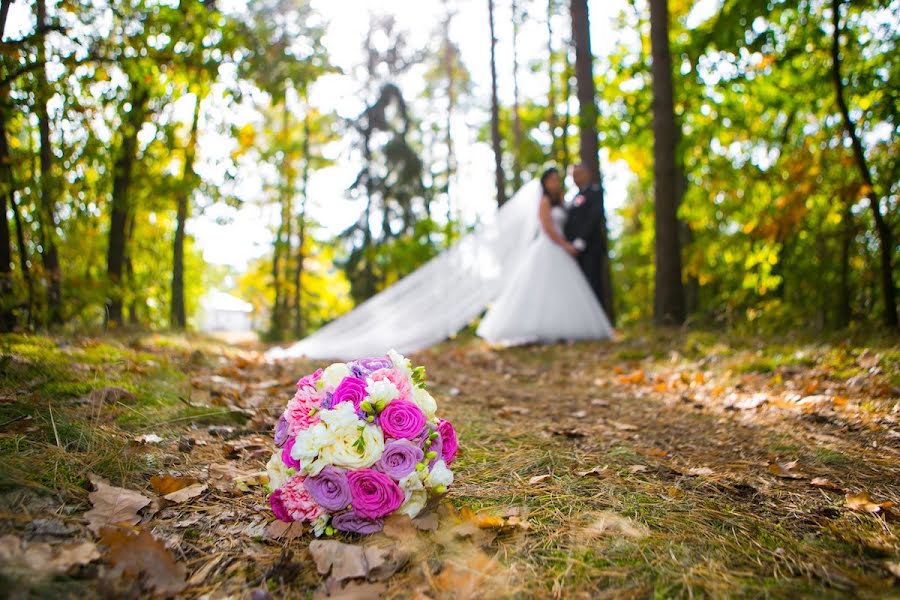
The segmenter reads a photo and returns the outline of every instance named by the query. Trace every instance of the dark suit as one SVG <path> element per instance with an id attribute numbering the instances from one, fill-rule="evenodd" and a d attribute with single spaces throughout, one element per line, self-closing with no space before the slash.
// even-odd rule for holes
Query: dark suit
<path id="1" fill-rule="evenodd" d="M 565 237 L 571 242 L 577 239 L 583 240 L 586 244 L 577 257 L 578 263 L 585 275 L 601 305 L 603 304 L 602 270 L 604 262 L 604 217 L 602 209 L 601 190 L 599 184 L 591 184 L 588 188 L 582 189 L 568 210 L 568 216 L 564 230 Z"/>

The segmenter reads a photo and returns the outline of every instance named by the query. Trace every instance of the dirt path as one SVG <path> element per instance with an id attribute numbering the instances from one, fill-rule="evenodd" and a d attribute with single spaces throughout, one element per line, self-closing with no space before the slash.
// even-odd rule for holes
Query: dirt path
<path id="1" fill-rule="evenodd" d="M 899 592 L 900 558 L 895 504 L 900 502 L 900 428 L 897 424 L 897 346 L 846 347 L 725 344 L 713 337 L 649 341 L 635 336 L 618 345 L 567 345 L 495 351 L 465 339 L 417 355 L 445 415 L 455 423 L 463 447 L 449 501 L 423 529 L 397 525 L 366 543 L 382 549 L 389 567 L 369 568 L 368 580 L 348 577 L 343 590 L 333 567 L 329 578 L 319 574 L 308 550 L 312 537 L 299 529 L 273 525 L 260 475 L 270 454 L 270 428 L 291 394 L 295 380 L 314 364 L 267 365 L 250 351 L 145 342 L 123 373 L 137 367 L 138 388 L 163 379 L 148 361 L 174 368 L 172 404 L 184 412 L 151 418 L 150 405 L 105 398 L 75 406 L 68 418 L 84 420 L 131 440 L 119 454 L 131 467 L 116 477 L 93 463 L 83 470 L 106 475 L 114 485 L 138 492 L 150 502 L 137 513 L 135 529 L 152 533 L 145 545 L 87 531 L 84 511 L 97 501 L 83 492 L 48 494 L 23 485 L 5 486 L 3 527 L 20 550 L 6 553 L 6 581 L 25 580 L 34 596 L 104 591 L 116 597 L 172 587 L 187 597 L 299 597 L 331 591 L 339 597 L 692 597 L 886 597 Z M 48 570 L 22 567 L 28 548 L 44 551 L 77 541 L 93 544 L 97 552 L 48 578 Z M 4 443 L 29 433 L 22 418 L 0 429 Z M 140 561 L 158 553 L 156 572 Z M 133 411 L 149 418 L 129 423 Z"/>

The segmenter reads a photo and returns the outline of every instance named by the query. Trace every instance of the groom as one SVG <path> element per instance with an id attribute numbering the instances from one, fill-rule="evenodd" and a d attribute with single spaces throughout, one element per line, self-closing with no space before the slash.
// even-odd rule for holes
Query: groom
<path id="1" fill-rule="evenodd" d="M 580 251 L 577 260 L 598 300 L 603 305 L 602 267 L 604 258 L 602 200 L 600 184 L 592 183 L 590 171 L 582 164 L 573 166 L 572 175 L 579 192 L 569 208 L 564 230 L 565 237 Z"/>

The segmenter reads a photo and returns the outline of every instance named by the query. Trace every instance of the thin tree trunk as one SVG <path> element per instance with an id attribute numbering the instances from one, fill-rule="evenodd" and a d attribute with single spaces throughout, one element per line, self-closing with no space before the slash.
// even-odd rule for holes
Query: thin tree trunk
<path id="1" fill-rule="evenodd" d="M 190 197 L 194 187 L 195 178 L 194 167 L 198 134 L 198 127 L 201 104 L 201 98 L 198 92 L 193 113 L 188 141 L 185 150 L 182 178 L 181 184 L 176 197 L 176 228 L 173 246 L 173 267 L 171 287 L 170 328 L 177 330 L 183 330 L 186 326 L 185 291 L 184 286 L 184 256 L 185 228 L 190 206 Z"/>
<path id="2" fill-rule="evenodd" d="M 569 144 L 569 130 L 571 126 L 571 107 L 572 81 L 573 73 L 569 58 L 568 48 L 563 54 L 564 62 L 563 66 L 564 70 L 564 102 L 565 110 L 563 118 L 562 133 L 560 140 L 560 147 L 562 170 L 564 174 L 568 173 L 571 162 Z"/>
<path id="3" fill-rule="evenodd" d="M 4 90 L 0 98 L 0 332 L 8 332 L 14 329 L 16 321 L 14 309 L 15 302 L 12 278 L 12 261 L 11 238 L 7 212 L 7 205 L 12 206 L 14 199 L 14 184 L 6 128 L 6 103 L 8 99 L 8 93 Z M 0 42 L 4 39 L 6 21 L 11 0 L 1 0 L 0 5 Z"/>
<path id="4" fill-rule="evenodd" d="M 601 267 L 603 306 L 611 323 L 615 324 L 611 270 L 608 246 L 608 231 L 605 214 L 604 193 L 599 161 L 599 150 L 597 128 L 597 110 L 595 100 L 595 85 L 592 66 L 593 59 L 591 48 L 587 0 L 571 0 L 572 41 L 575 47 L 575 69 L 579 107 L 580 153 L 580 161 L 590 172 L 594 183 L 599 184 L 602 221 L 601 228 L 601 240 L 603 259 Z"/>
<path id="5" fill-rule="evenodd" d="M 495 180 L 498 206 L 502 206 L 506 202 L 505 179 L 502 163 L 502 152 L 499 122 L 499 104 L 497 86 L 496 51 L 497 38 L 495 34 L 494 17 L 494 0 L 488 0 L 491 43 L 490 63 L 491 75 L 491 131 L 492 145 L 495 158 Z"/>
<path id="6" fill-rule="evenodd" d="M 669 17 L 667 0 L 650 0 L 653 104 L 654 153 L 655 257 L 654 320 L 657 326 L 680 325 L 685 321 L 685 303 L 681 267 L 681 253 L 677 212 L 679 182 L 676 161 L 676 150 L 678 135 L 674 113 L 673 86 L 669 45 Z"/>
<path id="7" fill-rule="evenodd" d="M 111 202 L 110 225 L 107 256 L 107 271 L 110 287 L 107 303 L 107 323 L 113 325 L 121 325 L 123 314 L 123 270 L 125 266 L 127 242 L 127 226 L 132 208 L 130 204 L 130 189 L 138 142 L 137 138 L 144 121 L 149 94 L 146 90 L 140 89 L 131 97 L 131 109 L 122 125 L 122 140 L 118 156 L 113 167 L 113 185 Z"/>
<path id="8" fill-rule="evenodd" d="M 39 229 L 41 233 L 41 256 L 48 280 L 47 287 L 47 302 L 49 323 L 54 326 L 62 323 L 61 276 L 56 236 L 57 225 L 55 189 L 53 177 L 53 156 L 50 138 L 50 125 L 47 107 L 48 95 L 48 83 L 46 75 L 46 68 L 42 66 L 36 73 L 37 83 L 36 111 L 38 116 L 40 147 L 39 157 L 40 163 L 40 212 Z M 46 0 L 36 0 L 36 22 L 38 31 L 43 30 L 46 25 Z M 39 41 L 37 53 L 37 61 L 43 64 L 45 60 L 44 40 Z"/>
<path id="9" fill-rule="evenodd" d="M 447 220 L 446 235 L 448 248 L 453 242 L 454 235 L 452 195 L 451 197 L 451 186 L 456 170 L 456 162 L 452 137 L 452 117 L 455 107 L 455 54 L 449 36 L 449 30 L 451 22 L 451 17 L 449 12 L 444 25 L 444 64 L 447 81 L 447 109 L 445 131 L 445 141 L 447 156 L 446 188 L 445 192 L 447 203 Z"/>
<path id="10" fill-rule="evenodd" d="M 849 200 L 845 203 L 841 244 L 839 291 L 837 313 L 837 327 L 846 328 L 850 323 L 852 318 L 850 276 L 850 256 L 852 245 L 854 229 L 853 225 L 852 204 Z"/>
<path id="11" fill-rule="evenodd" d="M 884 324 L 895 329 L 898 325 L 896 294 L 893 280 L 892 261 L 892 253 L 894 249 L 891 230 L 881 214 L 880 202 L 874 188 L 874 183 L 855 124 L 851 117 L 845 97 L 844 85 L 841 73 L 840 52 L 840 9 L 843 0 L 832 0 L 832 11 L 833 29 L 831 53 L 832 57 L 832 74 L 836 92 L 836 98 L 843 120 L 846 132 L 851 140 L 855 160 L 865 187 L 865 194 L 869 202 L 880 246 L 881 284 L 884 307 L 883 314 Z"/>
<path id="12" fill-rule="evenodd" d="M 553 161 L 559 161 L 559 156 L 558 141 L 556 133 L 557 122 L 556 103 L 557 105 L 556 90 L 555 71 L 554 36 L 552 19 L 556 11 L 556 0 L 548 0 L 547 19 L 547 40 L 548 62 L 548 101 L 547 122 L 551 137 L 550 154 Z"/>
<path id="13" fill-rule="evenodd" d="M 518 191 L 522 184 L 522 168 L 521 164 L 522 142 L 522 130 L 520 110 L 520 97 L 518 73 L 519 69 L 518 56 L 519 8 L 517 0 L 511 1 L 513 33 L 512 40 L 513 62 L 513 119 L 512 130 L 514 147 L 513 152 L 513 171 L 512 178 L 514 191 Z"/>
<path id="14" fill-rule="evenodd" d="M 19 263 L 26 286 L 28 302 L 27 307 L 27 324 L 30 329 L 33 326 L 34 318 L 34 310 L 35 304 L 34 287 L 28 263 L 28 254 L 24 236 L 24 225 L 16 202 L 14 196 L 10 196 L 11 205 L 14 221 L 16 228 L 16 237 L 19 254 Z"/>
<path id="15" fill-rule="evenodd" d="M 303 162 L 301 174 L 301 189 L 300 204 L 298 216 L 298 242 L 294 278 L 295 293 L 294 306 L 294 334 L 296 338 L 303 338 L 304 332 L 302 294 L 302 280 L 304 269 L 306 229 L 305 211 L 307 203 L 310 162 L 310 138 L 311 132 L 309 112 L 309 107 L 307 102 L 307 111 L 304 118 L 302 150 Z"/>

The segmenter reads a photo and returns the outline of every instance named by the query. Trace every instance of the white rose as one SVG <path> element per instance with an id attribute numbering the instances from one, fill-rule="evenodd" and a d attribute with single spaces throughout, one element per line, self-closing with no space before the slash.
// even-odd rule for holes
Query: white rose
<path id="1" fill-rule="evenodd" d="M 395 399 L 399 397 L 400 393 L 395 384 L 386 379 L 378 381 L 374 381 L 368 378 L 366 389 L 368 400 L 373 405 L 379 401 L 383 400 L 386 405 Z"/>
<path id="2" fill-rule="evenodd" d="M 330 431 L 335 433 L 340 430 L 349 429 L 354 429 L 363 424 L 359 418 L 351 402 L 341 402 L 331 409 L 319 412 L 320 421 L 325 424 Z"/>
<path id="3" fill-rule="evenodd" d="M 323 372 L 320 381 L 322 381 L 326 387 L 336 388 L 344 378 L 350 375 L 351 373 L 349 366 L 344 363 L 334 363 L 326 368 Z"/>
<path id="4" fill-rule="evenodd" d="M 322 448 L 332 442 L 334 435 L 321 421 L 306 430 L 299 433 L 291 450 L 291 457 L 301 463 L 303 472 L 309 474 L 308 467 L 311 463 L 319 454 Z"/>
<path id="5" fill-rule="evenodd" d="M 444 460 L 438 460 L 435 463 L 425 481 L 425 485 L 430 488 L 441 486 L 449 487 L 453 481 L 453 473 L 448 469 Z"/>
<path id="6" fill-rule="evenodd" d="M 403 478 L 398 482 L 400 487 L 405 493 L 407 500 L 411 494 L 417 491 L 424 490 L 423 479 L 426 475 L 426 473 L 415 470 L 410 473 L 410 474 Z"/>
<path id="7" fill-rule="evenodd" d="M 406 378 L 411 379 L 412 374 L 412 370 L 410 361 L 393 349 L 386 354 L 391 361 L 394 368 L 402 373 Z"/>
<path id="8" fill-rule="evenodd" d="M 412 397 L 412 402 L 417 405 L 424 414 L 428 421 L 433 422 L 436 417 L 437 403 L 428 391 L 422 388 L 418 388 L 414 387 Z"/>
<path id="9" fill-rule="evenodd" d="M 410 518 L 414 518 L 420 513 L 427 503 L 428 497 L 426 490 L 418 490 L 408 494 L 403 504 L 398 508 L 397 512 L 409 516 Z"/>
<path id="10" fill-rule="evenodd" d="M 319 455 L 320 459 L 332 465 L 344 468 L 353 469 L 367 468 L 375 464 L 382 456 L 384 449 L 384 443 L 383 434 L 379 426 L 367 425 L 358 420 L 359 425 L 349 428 L 344 428 L 334 432 L 334 437 L 332 443 L 322 448 Z M 357 443 L 361 434 L 363 443 L 361 448 Z"/>
<path id="11" fill-rule="evenodd" d="M 269 483 L 269 490 L 273 491 L 283 486 L 290 476 L 289 469 L 284 463 L 281 457 L 281 449 L 275 451 L 266 466 Z"/>

